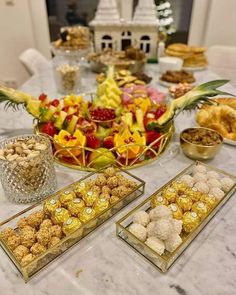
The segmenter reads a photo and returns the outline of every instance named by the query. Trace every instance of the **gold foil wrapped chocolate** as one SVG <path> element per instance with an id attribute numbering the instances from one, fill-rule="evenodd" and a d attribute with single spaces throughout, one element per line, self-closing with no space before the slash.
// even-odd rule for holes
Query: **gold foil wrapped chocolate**
<path id="1" fill-rule="evenodd" d="M 53 212 L 52 217 L 52 219 L 55 224 L 63 224 L 70 216 L 69 211 L 64 208 L 58 208 Z"/>
<path id="2" fill-rule="evenodd" d="M 61 207 L 61 202 L 60 204 L 59 200 L 55 199 L 51 199 L 49 200 L 44 203 L 44 207 L 43 207 L 45 212 L 51 214 L 58 208 Z"/>
<path id="3" fill-rule="evenodd" d="M 194 187 L 192 188 L 188 188 L 186 191 L 186 195 L 191 198 L 192 201 L 194 202 L 199 201 L 202 194 Z"/>
<path id="4" fill-rule="evenodd" d="M 184 213 L 182 221 L 183 221 L 183 227 L 184 231 L 188 233 L 193 231 L 198 225 L 200 223 L 200 219 L 197 213 L 188 211 Z"/>
<path id="5" fill-rule="evenodd" d="M 163 197 L 170 203 L 171 203 L 175 202 L 177 194 L 177 190 L 173 187 L 168 187 L 164 189 L 162 193 Z M 164 203 L 161 205 L 166 205 L 168 204 L 164 204 Z"/>
<path id="6" fill-rule="evenodd" d="M 95 217 L 96 213 L 94 209 L 89 207 L 85 207 L 82 211 L 79 216 L 80 221 L 84 222 L 83 223 L 87 222 L 93 218 Z"/>
<path id="7" fill-rule="evenodd" d="M 180 195 L 182 196 L 178 196 L 176 200 L 177 205 L 184 211 L 189 211 L 191 208 L 193 204 L 192 200 L 188 197 L 185 195 Z"/>
<path id="8" fill-rule="evenodd" d="M 178 194 L 184 194 L 186 189 L 187 189 L 187 188 L 186 184 L 179 180 L 175 181 L 171 184 L 171 187 L 175 189 L 176 190 Z"/>
<path id="9" fill-rule="evenodd" d="M 81 227 L 82 225 L 81 221 L 77 218 L 73 217 L 71 217 L 67 219 L 66 222 L 64 222 L 62 229 L 64 234 L 67 235 L 73 232 Z"/>
<path id="10" fill-rule="evenodd" d="M 78 197 L 81 197 L 86 194 L 89 189 L 89 187 L 86 183 L 82 181 L 83 182 L 80 182 L 76 185 L 74 190 Z"/>
<path id="11" fill-rule="evenodd" d="M 59 199 L 60 203 L 64 206 L 67 206 L 67 203 L 71 201 L 76 198 L 76 196 L 75 192 L 71 191 L 64 191 L 61 195 L 60 193 Z"/>
<path id="12" fill-rule="evenodd" d="M 96 213 L 97 214 L 105 210 L 109 207 L 109 201 L 103 198 L 99 199 L 94 203 L 94 209 Z"/>
<path id="13" fill-rule="evenodd" d="M 202 194 L 201 198 L 199 199 L 203 202 L 207 204 L 206 205 L 210 208 L 212 208 L 216 205 L 217 201 L 216 198 L 212 195 Z"/>
<path id="14" fill-rule="evenodd" d="M 92 191 L 88 191 L 84 196 L 83 194 L 83 199 L 86 205 L 86 206 L 90 207 L 88 206 L 93 206 L 94 202 L 98 199 L 99 194 L 96 192 Z"/>
<path id="15" fill-rule="evenodd" d="M 153 196 L 150 203 L 151 203 L 151 207 L 154 208 L 160 205 L 165 205 L 167 206 L 169 204 L 167 200 L 167 199 L 162 196 L 158 195 L 154 195 L 156 196 Z"/>
<path id="16" fill-rule="evenodd" d="M 200 218 L 200 219 L 204 219 L 204 218 L 207 214 L 209 210 L 207 206 L 204 202 L 200 201 L 199 201 L 195 203 L 194 204 L 192 207 L 192 211 L 196 213 L 197 213 Z"/>
<path id="17" fill-rule="evenodd" d="M 85 206 L 85 202 L 80 198 L 76 198 L 74 199 L 67 204 L 67 208 L 70 214 L 74 216 L 78 216 L 79 213 L 83 210 Z"/>
<path id="18" fill-rule="evenodd" d="M 183 212 L 181 208 L 175 203 L 173 203 L 168 206 L 171 210 L 172 212 L 173 218 L 180 220 L 181 220 L 183 216 Z"/>

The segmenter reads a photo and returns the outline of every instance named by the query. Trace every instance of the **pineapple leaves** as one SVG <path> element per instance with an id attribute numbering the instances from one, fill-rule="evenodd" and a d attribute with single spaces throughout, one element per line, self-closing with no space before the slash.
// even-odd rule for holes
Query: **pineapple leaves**
<path id="1" fill-rule="evenodd" d="M 0 103 L 5 103 L 4 109 L 7 110 L 11 108 L 14 111 L 18 111 L 19 109 L 19 105 L 22 103 L 13 102 L 15 101 L 10 100 L 10 98 L 1 91 L 0 92 Z"/>

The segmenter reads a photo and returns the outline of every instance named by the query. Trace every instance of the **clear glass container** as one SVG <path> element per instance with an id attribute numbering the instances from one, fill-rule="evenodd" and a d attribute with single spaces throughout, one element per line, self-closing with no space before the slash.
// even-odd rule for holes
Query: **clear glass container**
<path id="1" fill-rule="evenodd" d="M 124 217 L 117 221 L 116 226 L 116 236 L 126 243 L 134 250 L 142 256 L 146 258 L 149 262 L 162 272 L 167 272 L 176 260 L 180 257 L 183 252 L 190 244 L 195 238 L 204 228 L 207 224 L 234 193 L 236 189 L 236 177 L 225 172 L 208 165 L 206 165 L 200 162 L 196 161 L 185 169 L 163 186 L 156 191 L 150 196 L 146 199 L 140 204 L 125 215 Z M 191 174 L 194 166 L 199 163 L 205 166 L 209 170 L 217 172 L 221 177 L 228 177 L 233 180 L 234 184 L 229 191 L 225 194 L 221 200 L 216 203 L 193 231 L 189 233 L 182 231 L 180 235 L 182 239 L 182 243 L 172 252 L 165 250 L 161 256 L 151 248 L 144 242 L 140 240 L 128 230 L 133 221 L 134 214 L 141 210 L 148 212 L 151 210 L 151 201 L 153 197 L 157 195 L 162 193 L 163 189 L 170 185 L 174 181 L 178 180 L 182 175 L 187 174 Z"/>
<path id="2" fill-rule="evenodd" d="M 14 160 L 0 159 L 0 170 L 1 176 L 0 176 L 2 185 L 5 195 L 10 201 L 20 203 L 27 203 L 37 201 L 42 199 L 49 194 L 55 191 L 57 185 L 51 144 L 49 139 L 44 136 L 38 135 L 21 135 L 23 136 L 14 137 L 0 141 L 0 149 L 4 149 L 8 146 L 20 141 L 24 142 L 33 138 L 38 143 L 47 145 L 45 150 L 40 150 L 36 157 L 32 158 L 29 155 L 25 158 L 20 159 L 20 156 Z"/>
<path id="3" fill-rule="evenodd" d="M 18 235 L 21 229 L 18 227 L 20 218 L 21 219 L 27 218 L 31 214 L 44 209 L 44 204 L 52 199 L 58 201 L 61 195 L 68 191 L 71 192 L 75 191 L 79 183 L 84 182 L 94 181 L 97 176 L 105 170 L 103 168 L 97 172 L 91 173 L 85 177 L 69 185 L 49 196 L 42 201 L 38 202 L 32 206 L 0 223 L 0 245 L 18 270 L 26 282 L 48 265 L 52 261 L 60 256 L 103 223 L 131 202 L 140 196 L 144 193 L 145 182 L 128 172 L 117 168 L 117 172 L 122 175 L 127 179 L 136 183 L 136 187 L 126 195 L 117 199 L 114 203 L 110 203 L 108 207 L 104 210 L 96 213 L 96 215 L 91 219 L 82 223 L 82 226 L 77 229 L 75 229 L 67 235 L 61 238 L 59 242 L 52 246 L 47 248 L 46 251 L 34 257 L 33 260 L 23 264 L 19 260 L 8 244 L 4 237 L 3 231 L 10 228 L 14 230 L 14 234 Z"/>

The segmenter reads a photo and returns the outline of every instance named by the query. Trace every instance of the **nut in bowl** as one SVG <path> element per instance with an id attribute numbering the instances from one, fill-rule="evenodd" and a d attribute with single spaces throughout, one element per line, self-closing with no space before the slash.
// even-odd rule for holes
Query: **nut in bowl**
<path id="1" fill-rule="evenodd" d="M 197 127 L 192 128 L 188 128 L 182 131 L 180 135 L 180 145 L 183 151 L 186 156 L 192 159 L 199 160 L 206 160 L 214 158 L 219 151 L 222 145 L 223 141 L 223 137 L 219 133 L 214 130 L 207 128 Z"/>

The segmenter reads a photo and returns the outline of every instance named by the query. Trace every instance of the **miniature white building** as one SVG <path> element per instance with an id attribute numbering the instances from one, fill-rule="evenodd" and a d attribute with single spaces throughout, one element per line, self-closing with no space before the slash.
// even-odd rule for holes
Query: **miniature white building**
<path id="1" fill-rule="evenodd" d="M 107 48 L 111 48 L 115 50 L 123 50 L 129 46 L 137 47 L 144 51 L 148 58 L 156 58 L 157 50 L 157 33 L 158 35 L 157 24 L 156 7 L 153 0 L 139 0 L 138 4 L 135 10 L 133 18 L 132 17 L 133 0 L 100 0 L 94 20 L 90 21 L 90 26 L 94 27 L 94 33 L 95 51 L 99 52 Z"/>

